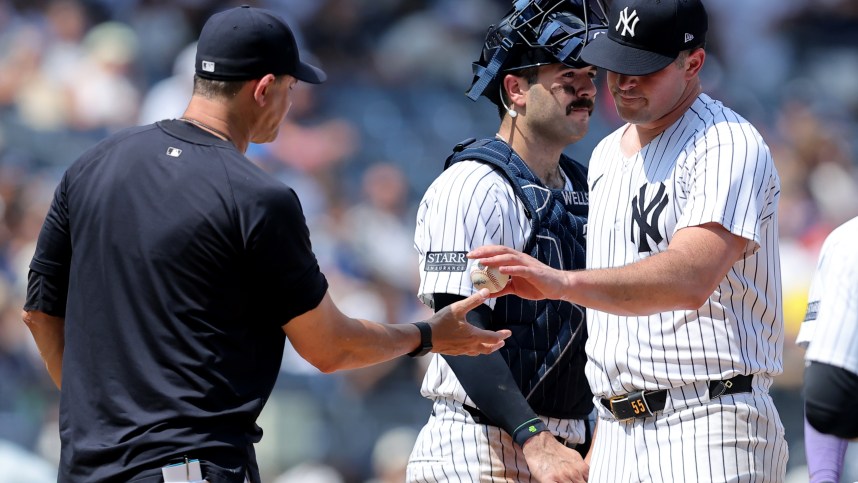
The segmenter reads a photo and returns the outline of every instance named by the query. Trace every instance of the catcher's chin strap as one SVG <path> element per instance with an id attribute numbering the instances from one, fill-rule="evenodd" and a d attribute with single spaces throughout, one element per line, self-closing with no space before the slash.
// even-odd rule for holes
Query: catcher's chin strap
<path id="1" fill-rule="evenodd" d="M 473 63 L 473 72 L 477 80 L 466 93 L 467 97 L 473 101 L 477 100 L 491 81 L 495 78 L 514 44 L 509 38 L 504 38 L 501 42 L 502 48 L 497 49 L 494 54 L 488 65 L 484 67 L 476 63 Z"/>
<path id="2" fill-rule="evenodd" d="M 510 50 L 514 47 L 515 43 L 510 37 L 503 37 L 500 42 L 500 46 L 485 67 L 477 63 L 473 63 L 473 73 L 477 79 L 466 94 L 469 99 L 476 101 L 490 83 L 497 75 L 507 57 Z M 539 5 L 540 0 L 516 0 L 513 6 L 512 13 L 507 16 L 507 22 L 516 22 L 512 19 L 520 18 L 521 22 L 518 26 L 510 25 L 513 31 L 526 25 L 546 14 L 547 10 Z"/>

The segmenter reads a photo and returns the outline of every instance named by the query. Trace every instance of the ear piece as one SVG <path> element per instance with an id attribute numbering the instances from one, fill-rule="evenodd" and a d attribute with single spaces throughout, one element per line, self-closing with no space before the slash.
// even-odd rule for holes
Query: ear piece
<path id="1" fill-rule="evenodd" d="M 505 102 L 504 101 L 504 94 L 503 87 L 501 84 L 500 88 L 499 99 L 502 105 L 507 111 L 508 115 L 512 118 L 516 118 L 518 114 L 516 110 L 512 107 L 507 106 Z"/>

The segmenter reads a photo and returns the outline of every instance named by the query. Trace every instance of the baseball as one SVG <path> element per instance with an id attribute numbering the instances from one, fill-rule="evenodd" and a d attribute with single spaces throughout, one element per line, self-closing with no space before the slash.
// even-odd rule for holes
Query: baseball
<path id="1" fill-rule="evenodd" d="M 509 281 L 509 275 L 501 273 L 496 267 L 487 267 L 479 263 L 471 272 L 470 276 L 473 284 L 476 289 L 487 288 L 491 293 L 495 293 L 503 289 Z"/>

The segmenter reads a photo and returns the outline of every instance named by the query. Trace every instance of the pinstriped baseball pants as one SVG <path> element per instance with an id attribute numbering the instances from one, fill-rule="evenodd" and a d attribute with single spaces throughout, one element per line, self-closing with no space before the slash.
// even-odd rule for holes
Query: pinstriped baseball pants
<path id="1" fill-rule="evenodd" d="M 782 482 L 785 478 L 788 450 L 779 416 L 769 394 L 756 388 L 754 392 L 725 396 L 702 405 L 692 406 L 665 414 L 660 413 L 651 418 L 622 421 L 599 418 L 591 462 L 589 483 L 646 482 L 752 482 L 757 483 Z"/>
<path id="2" fill-rule="evenodd" d="M 448 482 L 535 483 L 530 474 L 522 450 L 505 431 L 498 427 L 475 423 L 470 415 L 456 402 L 437 400 L 433 405 L 433 413 L 419 434 L 409 460 L 406 481 L 410 483 Z M 583 421 L 560 420 L 552 418 L 543 418 L 551 432 L 564 437 L 568 445 L 584 443 L 585 425 Z"/>

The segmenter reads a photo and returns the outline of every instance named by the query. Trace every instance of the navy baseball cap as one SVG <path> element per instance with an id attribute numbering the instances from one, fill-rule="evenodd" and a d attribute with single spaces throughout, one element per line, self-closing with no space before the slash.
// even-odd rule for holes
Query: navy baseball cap
<path id="1" fill-rule="evenodd" d="M 327 76 L 321 69 L 301 61 L 294 35 L 285 21 L 276 14 L 268 10 L 244 5 L 217 13 L 208 19 L 202 29 L 197 45 L 195 73 L 202 78 L 227 81 L 256 79 L 270 73 L 277 76 L 287 74 L 307 83 L 319 84 L 325 81 Z"/>
<path id="2" fill-rule="evenodd" d="M 677 58 L 680 52 L 703 45 L 708 28 L 708 17 L 701 0 L 615 0 L 610 7 L 608 32 L 595 38 L 582 49 L 581 58 L 591 65 L 624 75 L 647 75 L 663 69 Z"/>

